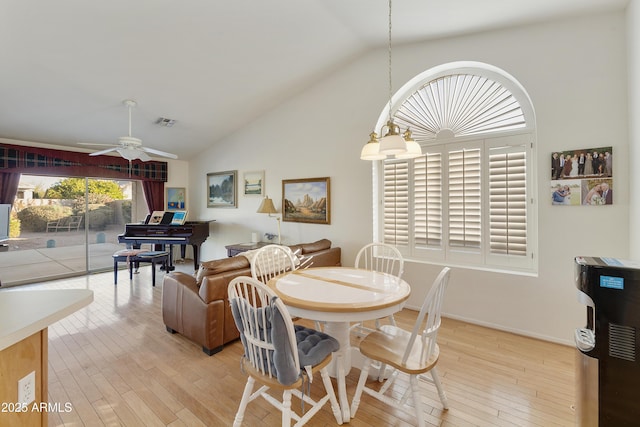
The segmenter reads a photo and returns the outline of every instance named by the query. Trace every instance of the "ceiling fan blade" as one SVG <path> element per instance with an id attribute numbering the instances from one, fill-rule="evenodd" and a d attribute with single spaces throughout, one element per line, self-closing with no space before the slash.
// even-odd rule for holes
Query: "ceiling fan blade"
<path id="1" fill-rule="evenodd" d="M 174 154 L 158 150 L 152 148 L 144 147 L 140 147 L 143 151 L 160 156 L 174 159 L 178 159 L 178 156 Z"/>
<path id="2" fill-rule="evenodd" d="M 142 161 L 144 162 L 152 160 L 150 159 L 152 158 L 143 151 L 139 151 L 138 158 Z"/>
<path id="3" fill-rule="evenodd" d="M 120 149 L 116 146 L 115 147 L 99 151 L 89 154 L 89 156 L 96 156 L 106 154 L 110 152 L 116 151 Z"/>

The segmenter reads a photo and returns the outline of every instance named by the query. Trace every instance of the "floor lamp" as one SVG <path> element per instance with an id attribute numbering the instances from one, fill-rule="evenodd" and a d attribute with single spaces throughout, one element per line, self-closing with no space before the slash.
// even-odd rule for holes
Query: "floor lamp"
<path id="1" fill-rule="evenodd" d="M 269 217 L 273 217 L 277 220 L 278 232 L 278 244 L 281 244 L 280 222 L 281 218 L 278 216 L 272 216 L 272 214 L 278 213 L 273 203 L 272 199 L 267 196 L 265 196 L 260 205 L 256 213 L 265 213 L 269 215 Z"/>

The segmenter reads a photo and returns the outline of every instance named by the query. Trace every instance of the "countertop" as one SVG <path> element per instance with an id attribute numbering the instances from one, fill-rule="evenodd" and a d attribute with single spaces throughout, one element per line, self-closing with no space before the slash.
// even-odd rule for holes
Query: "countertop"
<path id="1" fill-rule="evenodd" d="M 0 290 L 0 351 L 24 339 L 90 304 L 93 300 L 93 291 L 86 289 L 60 289 L 56 290 Z"/>

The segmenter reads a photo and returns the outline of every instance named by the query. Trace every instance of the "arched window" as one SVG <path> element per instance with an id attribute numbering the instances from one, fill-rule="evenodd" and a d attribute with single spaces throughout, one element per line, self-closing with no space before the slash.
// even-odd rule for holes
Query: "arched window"
<path id="1" fill-rule="evenodd" d="M 532 273 L 536 271 L 535 249 L 537 244 L 534 162 L 535 118 L 530 100 L 523 88 L 507 73 L 486 64 L 464 62 L 448 64 L 426 71 L 409 82 L 394 95 L 392 111 L 395 123 L 403 129 L 410 128 L 414 138 L 422 146 L 423 156 L 412 160 L 390 159 L 381 162 L 374 170 L 377 184 L 374 189 L 376 211 L 374 215 L 376 240 L 396 245 L 409 260 L 439 262 L 473 268 L 496 269 Z M 381 114 L 377 128 L 381 127 L 388 117 L 387 110 Z"/>

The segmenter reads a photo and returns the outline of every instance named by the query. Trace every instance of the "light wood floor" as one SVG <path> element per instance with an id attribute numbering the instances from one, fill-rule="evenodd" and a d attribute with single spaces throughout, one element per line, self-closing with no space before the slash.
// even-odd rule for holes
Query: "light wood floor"
<path id="1" fill-rule="evenodd" d="M 95 302 L 49 328 L 49 400 L 63 408 L 70 402 L 70 412 L 49 413 L 49 426 L 231 426 L 246 381 L 239 368 L 241 345 L 237 341 L 212 357 L 206 356 L 197 345 L 180 336 L 167 333 L 161 319 L 162 273 L 158 274 L 156 288 L 150 287 L 150 267 L 146 266 L 130 283 L 125 271 L 120 272 L 119 285 L 114 287 L 112 272 L 33 285 L 24 288 L 86 288 L 94 290 Z M 575 349 L 443 318 L 439 340 L 441 355 L 438 367 L 451 409 L 443 411 L 435 390 L 422 383 L 428 425 L 459 426 L 574 426 L 575 417 L 571 407 L 574 402 L 574 365 Z M 349 423 L 353 426 L 408 426 L 414 424 L 414 419 L 364 395 L 356 418 Z M 279 426 L 279 413 L 261 399 L 248 406 L 245 421 L 248 426 Z M 325 407 L 308 425 L 317 426 L 336 425 L 329 407 Z M 397 323 L 409 327 L 416 313 L 405 309 L 396 315 Z M 347 379 L 348 395 L 352 399 L 359 372 L 353 368 Z M 319 381 L 313 383 L 313 390 L 320 386 Z"/>

